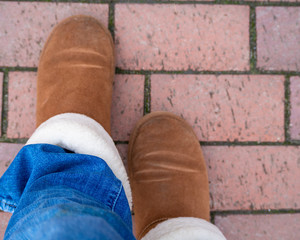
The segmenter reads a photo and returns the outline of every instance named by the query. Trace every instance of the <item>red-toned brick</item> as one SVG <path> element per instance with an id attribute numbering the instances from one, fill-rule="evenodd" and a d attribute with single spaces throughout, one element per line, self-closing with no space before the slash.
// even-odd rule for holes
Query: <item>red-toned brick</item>
<path id="1" fill-rule="evenodd" d="M 239 215 L 217 216 L 215 218 L 215 222 L 227 239 L 232 240 L 273 240 L 281 240 L 285 239 L 292 240 L 298 240 L 300 235 L 300 230 L 299 226 L 300 218 L 300 214 L 274 214 L 264 215 L 258 214 L 260 215 Z"/>
<path id="2" fill-rule="evenodd" d="M 107 26 L 108 20 L 108 4 L 93 4 L 71 3 L 52 3 L 22 2 L 1 2 L 0 7 L 0 33 L 1 31 L 0 44 L 1 51 L 0 58 L 0 66 L 23 66 L 30 67 L 37 66 L 40 53 L 47 37 L 55 25 L 63 19 L 72 15 L 81 14 L 90 15 L 95 17 Z"/>
<path id="3" fill-rule="evenodd" d="M 8 121 L 7 138 L 29 138 L 35 129 L 35 122 L 36 100 L 36 72 L 10 72 L 9 75 L 8 98 Z"/>
<path id="4" fill-rule="evenodd" d="M 18 144 L 4 143 L 0 143 L 0 177 L 1 177 L 8 167 L 12 161 L 19 151 L 23 146 L 23 144 Z"/>
<path id="5" fill-rule="evenodd" d="M 298 71 L 300 70 L 300 56 L 299 52 L 300 46 L 300 7 L 257 7 L 256 11 L 257 21 L 256 19 L 257 31 L 257 64 L 258 68 L 268 70 L 275 70 Z"/>
<path id="6" fill-rule="evenodd" d="M 10 218 L 12 214 L 10 213 L 0 212 L 0 239 L 3 239 L 4 237 L 4 236 L 6 229 L 7 226 Z"/>
<path id="7" fill-rule="evenodd" d="M 144 91 L 144 76 L 138 75 L 116 75 L 114 82 L 113 98 L 112 109 L 112 135 L 114 140 L 122 140 L 120 141 L 128 140 L 132 130 L 135 124 L 143 115 Z"/>
<path id="8" fill-rule="evenodd" d="M 211 201 L 211 207 L 215 210 L 224 210 L 279 209 L 299 209 L 300 195 L 299 196 L 300 182 L 295 180 L 299 178 L 300 172 L 299 161 L 300 151 L 300 147 L 290 146 L 237 146 L 233 147 L 223 146 L 204 146 L 204 154 L 207 164 L 210 183 Z"/>
<path id="9" fill-rule="evenodd" d="M 157 111 L 162 110 L 169 111 L 182 116 L 191 124 L 200 140 L 205 141 L 284 141 L 284 76 L 252 75 L 223 75 L 219 76 L 211 75 L 151 75 L 151 111 Z"/>
<path id="10" fill-rule="evenodd" d="M 188 5 L 134 4 L 117 4 L 115 12 L 116 45 L 117 59 L 117 66 L 123 69 L 132 69 L 137 70 L 141 69 L 158 70 L 249 70 L 249 6 L 209 5 Z"/>
<path id="11" fill-rule="evenodd" d="M 296 140 L 300 140 L 300 77 L 292 77 L 290 81 L 291 81 L 290 85 L 291 97 L 290 95 L 291 107 L 290 126 L 290 134 L 292 139 Z"/>

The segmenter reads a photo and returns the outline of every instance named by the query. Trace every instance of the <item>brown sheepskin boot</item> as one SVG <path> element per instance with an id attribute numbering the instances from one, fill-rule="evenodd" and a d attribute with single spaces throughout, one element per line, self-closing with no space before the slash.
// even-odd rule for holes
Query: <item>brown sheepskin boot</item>
<path id="1" fill-rule="evenodd" d="M 45 45 L 41 55 L 38 70 L 37 93 L 37 102 L 36 123 L 37 127 L 48 119 L 56 115 L 63 113 L 76 113 L 83 114 L 95 120 L 102 125 L 107 132 L 110 133 L 110 117 L 114 71 L 114 50 L 112 37 L 107 29 L 102 24 L 92 17 L 79 15 L 68 18 L 57 25 L 50 35 Z"/>
<path id="2" fill-rule="evenodd" d="M 210 218 L 208 177 L 204 160 L 199 142 L 191 127 L 182 119 L 173 114 L 164 112 L 156 112 L 147 115 L 139 121 L 130 138 L 128 156 L 129 177 L 132 190 L 136 231 L 136 235 L 137 239 L 149 239 L 153 240 L 164 239 L 224 239 L 219 231 L 215 226 L 208 222 Z M 207 235 L 210 238 L 200 238 Z M 213 229 L 213 234 L 208 230 Z"/>
<path id="3" fill-rule="evenodd" d="M 112 94 L 114 71 L 114 50 L 112 38 L 109 32 L 102 24 L 92 17 L 79 15 L 65 19 L 54 28 L 47 41 L 42 52 L 38 69 L 37 92 L 37 103 L 36 122 L 37 128 L 26 144 L 38 144 L 42 143 L 56 145 L 76 153 L 95 156 L 104 159 L 117 178 L 121 180 L 131 208 L 131 191 L 127 174 L 123 163 L 110 134 L 110 125 Z"/>

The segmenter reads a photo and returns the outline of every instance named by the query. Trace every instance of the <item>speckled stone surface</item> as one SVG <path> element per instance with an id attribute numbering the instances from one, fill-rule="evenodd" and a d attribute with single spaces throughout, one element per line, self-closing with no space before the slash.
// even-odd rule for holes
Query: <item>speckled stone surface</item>
<path id="1" fill-rule="evenodd" d="M 117 4 L 115 12 L 116 50 L 118 57 L 117 62 L 117 66 L 124 69 L 179 70 L 249 70 L 249 7 L 245 6 L 193 5 L 163 5 Z"/>
<path id="2" fill-rule="evenodd" d="M 8 120 L 7 137 L 12 138 L 29 138 L 35 129 L 36 98 L 36 72 L 9 72 L 8 95 Z"/>
<path id="3" fill-rule="evenodd" d="M 300 147 L 272 146 L 205 146 L 203 148 L 208 170 L 210 184 L 211 200 L 211 207 L 215 210 L 249 210 L 272 209 L 299 209 L 300 196 L 296 193 L 300 187 L 300 182 L 295 180 L 300 176 L 299 160 L 300 152 Z"/>
<path id="4" fill-rule="evenodd" d="M 218 76 L 212 75 L 153 75 L 151 78 L 151 107 L 152 111 L 156 111 L 160 110 L 169 111 L 182 116 L 192 125 L 200 141 L 277 141 L 282 142 L 284 138 L 284 76 L 244 75 L 222 75 Z"/>
<path id="5" fill-rule="evenodd" d="M 23 146 L 23 144 L 2 143 L 0 143 L 0 144 L 0 177 L 2 176 L 5 171 L 9 166 L 12 161 L 19 151 Z"/>
<path id="6" fill-rule="evenodd" d="M 3 239 L 4 237 L 5 231 L 8 224 L 10 218 L 12 214 L 11 213 L 1 212 L 0 213 L 0 239 Z"/>
<path id="7" fill-rule="evenodd" d="M 300 7 L 258 7 L 256 10 L 257 21 L 256 19 L 257 33 L 257 64 L 258 68 L 266 70 L 273 70 L 300 71 Z"/>
<path id="8" fill-rule="evenodd" d="M 248 240 L 281 240 L 285 239 L 294 240 L 299 240 L 300 230 L 299 226 L 300 218 L 300 214 L 298 213 L 296 214 L 275 214 L 265 215 L 261 214 L 251 215 L 232 215 L 218 216 L 214 219 L 216 224 L 220 229 L 228 240 L 241 240 L 239 239 Z"/>
<path id="9" fill-rule="evenodd" d="M 37 66 L 40 53 L 47 38 L 54 26 L 62 20 L 73 15 L 83 14 L 93 16 L 103 23 L 106 27 L 108 24 L 108 4 L 93 4 L 71 3 L 48 3 L 44 2 L 40 3 L 36 2 L 0 2 L 0 27 L 1 31 L 0 40 L 1 51 L 0 58 L 0 66 L 12 66 L 35 67 Z"/>

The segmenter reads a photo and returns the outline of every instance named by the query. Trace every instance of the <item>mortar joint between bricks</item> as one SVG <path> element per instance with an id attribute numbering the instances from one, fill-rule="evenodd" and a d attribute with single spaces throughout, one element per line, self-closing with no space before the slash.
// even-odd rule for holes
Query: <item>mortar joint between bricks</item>
<path id="1" fill-rule="evenodd" d="M 9 72 L 6 68 L 4 71 L 4 73 L 2 87 L 2 105 L 1 128 L 1 135 L 2 137 L 6 137 L 8 122 L 8 90 Z"/>
<path id="2" fill-rule="evenodd" d="M 115 145 L 128 144 L 129 144 L 129 141 L 126 141 L 114 140 Z"/>
<path id="3" fill-rule="evenodd" d="M 128 74 L 147 75 L 162 74 L 173 75 L 177 75 L 181 74 L 186 75 L 201 75 L 199 74 L 206 75 L 253 75 L 257 74 L 262 75 L 283 75 L 296 76 L 300 76 L 300 72 L 294 71 L 281 71 L 254 69 L 254 71 L 235 71 L 231 70 L 225 71 L 219 71 L 197 70 L 135 70 L 121 69 L 117 66 L 115 70 L 116 74 Z"/>
<path id="4" fill-rule="evenodd" d="M 250 72 L 253 73 L 258 73 L 257 68 L 257 40 L 256 21 L 256 10 L 255 6 L 250 6 L 249 21 L 249 34 L 250 52 Z"/>
<path id="5" fill-rule="evenodd" d="M 108 21 L 108 28 L 110 32 L 114 42 L 115 38 L 115 4 L 112 0 L 109 4 L 109 8 Z"/>
<path id="6" fill-rule="evenodd" d="M 143 115 L 149 114 L 151 111 L 151 78 L 149 74 L 148 74 L 146 75 L 145 75 L 144 92 L 144 108 Z"/>
<path id="7" fill-rule="evenodd" d="M 284 128 L 285 138 L 285 142 L 289 143 L 291 142 L 290 129 L 290 121 L 291 111 L 290 94 L 291 94 L 290 89 L 290 78 L 287 74 L 285 77 L 284 88 L 285 89 L 284 96 Z"/>
<path id="8" fill-rule="evenodd" d="M 20 139 L 16 138 L 7 138 L 6 136 L 2 136 L 0 139 L 0 143 L 13 143 L 20 144 L 24 144 L 29 140 L 26 138 L 18 138 Z"/>
<path id="9" fill-rule="evenodd" d="M 11 72 L 17 71 L 32 72 L 37 72 L 37 67 L 7 67 L 3 66 L 5 67 L 1 66 L 3 67 L 0 66 L 0 71 L 4 72 L 8 72 L 6 73 Z"/>
<path id="10" fill-rule="evenodd" d="M 215 212 L 212 212 L 211 210 L 210 215 L 210 219 L 211 223 L 215 224 L 215 214 L 216 216 Z"/>
<path id="11" fill-rule="evenodd" d="M 199 142 L 201 146 L 241 146 L 298 146 L 300 145 L 300 141 L 293 141 L 275 142 L 257 142 L 251 141 L 253 142 L 248 141 L 244 142 L 235 142 L 217 141 L 201 141 Z"/>
<path id="12" fill-rule="evenodd" d="M 275 214 L 295 214 L 300 213 L 300 209 L 264 209 L 260 210 L 213 210 L 210 212 L 214 214 L 214 216 L 219 216 L 236 215 L 263 215 L 270 214 L 268 215 Z"/>

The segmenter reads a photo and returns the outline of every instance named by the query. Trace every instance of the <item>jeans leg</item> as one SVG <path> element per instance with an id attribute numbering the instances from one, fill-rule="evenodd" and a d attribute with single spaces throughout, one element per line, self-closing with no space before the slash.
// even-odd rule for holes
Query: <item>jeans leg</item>
<path id="1" fill-rule="evenodd" d="M 26 145 L 19 153 L 3 176 L 0 180 L 0 208 L 14 213 L 10 221 L 5 234 L 5 239 L 124 239 L 134 239 L 132 232 L 132 225 L 130 209 L 121 181 L 117 179 L 103 159 L 89 155 L 68 153 L 63 149 L 57 146 L 46 144 Z"/>

